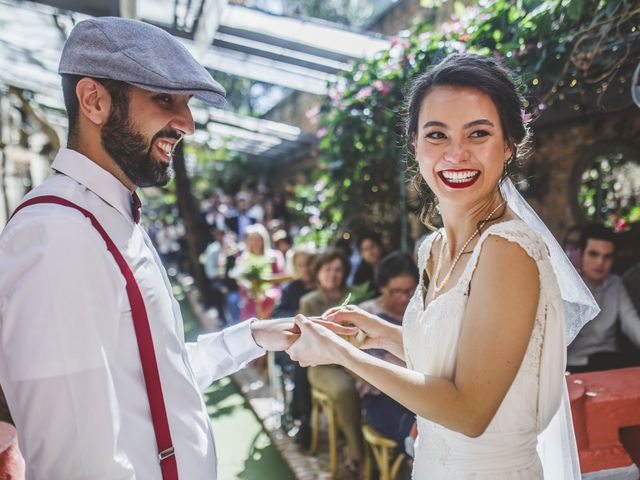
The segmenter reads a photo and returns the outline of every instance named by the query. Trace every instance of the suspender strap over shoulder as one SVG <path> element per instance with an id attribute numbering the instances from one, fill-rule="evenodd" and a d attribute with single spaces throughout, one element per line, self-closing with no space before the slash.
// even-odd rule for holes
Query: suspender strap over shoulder
<path id="1" fill-rule="evenodd" d="M 158 451 L 158 457 L 161 468 L 163 480 L 178 480 L 177 464 L 169 427 L 151 332 L 148 317 L 143 298 L 132 271 L 115 244 L 92 213 L 68 200 L 57 196 L 46 195 L 32 198 L 19 205 L 13 213 L 11 218 L 22 209 L 35 204 L 56 204 L 72 208 L 80 212 L 89 219 L 92 225 L 105 241 L 108 251 L 112 254 L 126 281 L 126 290 L 131 308 L 132 316 L 152 420 Z"/>

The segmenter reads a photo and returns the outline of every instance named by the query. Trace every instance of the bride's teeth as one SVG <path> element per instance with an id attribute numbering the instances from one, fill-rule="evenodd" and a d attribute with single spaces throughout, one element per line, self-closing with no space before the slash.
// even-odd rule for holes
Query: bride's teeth
<path id="1" fill-rule="evenodd" d="M 456 183 L 460 183 L 468 181 L 476 177 L 479 172 L 442 172 L 443 177 L 448 181 Z"/>

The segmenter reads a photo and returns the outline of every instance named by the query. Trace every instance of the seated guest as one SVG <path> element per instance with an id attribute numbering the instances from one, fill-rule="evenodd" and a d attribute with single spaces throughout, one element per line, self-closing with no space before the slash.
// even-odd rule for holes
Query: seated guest
<path id="1" fill-rule="evenodd" d="M 363 455 L 361 429 L 361 414 L 359 397 L 357 393 L 355 379 L 343 368 L 333 365 L 326 365 L 308 368 L 308 379 L 312 387 L 316 388 L 329 395 L 335 403 L 338 422 L 346 440 L 348 450 L 347 463 L 352 470 L 357 470 Z M 316 256 L 313 269 L 317 288 L 300 299 L 300 313 L 306 316 L 319 316 L 332 307 L 339 305 L 348 294 L 346 283 L 350 267 L 347 257 L 340 250 L 329 250 Z"/>
<path id="2" fill-rule="evenodd" d="M 375 278 L 381 292 L 380 296 L 358 305 L 364 310 L 397 325 L 401 325 L 405 310 L 418 285 L 419 273 L 413 258 L 408 253 L 398 252 L 393 252 L 382 259 L 375 268 Z M 415 415 L 407 409 L 388 396 L 366 383 L 360 383 L 358 387 L 366 419 L 370 426 L 383 435 L 396 441 L 400 449 L 405 449 L 405 439 L 410 435 L 412 427 L 415 422 Z M 393 355 L 383 350 L 368 349 L 367 352 L 393 363 L 404 366 L 404 362 Z"/>
<path id="3" fill-rule="evenodd" d="M 583 229 L 581 240 L 582 255 L 581 260 L 582 267 L 581 274 L 602 311 L 582 329 L 568 348 L 567 369 L 573 373 L 627 367 L 639 360 L 626 358 L 619 346 L 618 332 L 621 331 L 636 348 L 640 348 L 640 318 L 619 276 L 610 273 L 613 265 L 616 246 L 615 234 L 600 224 L 592 224 Z"/>
<path id="4" fill-rule="evenodd" d="M 295 439 L 304 447 L 308 449 L 310 442 L 310 427 L 309 423 L 311 410 L 310 389 L 307 376 L 307 370 L 296 362 L 291 361 L 290 357 L 284 352 L 277 352 L 275 356 L 276 361 L 280 366 L 284 375 L 292 376 L 294 387 L 293 394 L 286 419 L 291 420 L 295 419 L 300 421 L 300 427 Z M 295 279 L 282 289 L 282 295 L 272 314 L 272 318 L 279 318 L 295 316 L 299 311 L 300 299 L 314 288 L 315 284 L 314 277 L 312 273 L 312 264 L 314 257 L 312 250 L 306 247 L 295 247 L 291 258 L 293 266 L 293 275 Z"/>
<path id="5" fill-rule="evenodd" d="M 383 256 L 383 250 L 381 241 L 379 236 L 372 232 L 368 232 L 359 237 L 357 245 L 361 260 L 355 272 L 352 283 L 353 287 L 368 284 L 368 290 L 371 294 L 368 298 L 379 295 L 378 287 L 375 282 L 374 269 L 376 265 Z"/>
<path id="6" fill-rule="evenodd" d="M 273 318 L 279 318 L 295 316 L 299 311 L 300 299 L 315 287 L 315 280 L 312 273 L 312 263 L 314 259 L 314 255 L 310 249 L 306 247 L 295 247 L 291 258 L 293 269 L 294 280 L 292 281 L 283 288 L 281 297 L 272 314 Z"/>

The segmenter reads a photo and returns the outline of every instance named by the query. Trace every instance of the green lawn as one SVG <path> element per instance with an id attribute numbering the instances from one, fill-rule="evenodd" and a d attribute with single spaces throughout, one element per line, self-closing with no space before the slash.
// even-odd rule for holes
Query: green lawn
<path id="1" fill-rule="evenodd" d="M 261 423 L 245 400 L 231 377 L 226 377 L 214 383 L 204 394 L 205 400 L 212 423 L 215 437 L 218 462 L 218 479 L 223 480 L 283 480 L 295 478 L 278 451 L 273 445 Z M 178 286 L 174 286 L 174 293 L 180 303 L 185 326 L 185 334 L 187 341 L 193 341 L 198 333 L 198 323 L 182 291 Z"/>

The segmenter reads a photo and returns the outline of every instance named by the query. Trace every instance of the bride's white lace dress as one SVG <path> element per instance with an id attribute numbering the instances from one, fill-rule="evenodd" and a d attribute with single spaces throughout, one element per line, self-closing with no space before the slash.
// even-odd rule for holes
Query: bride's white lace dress
<path id="1" fill-rule="evenodd" d="M 452 379 L 455 373 L 459 339 L 467 302 L 470 283 L 484 242 L 489 235 L 497 235 L 520 245 L 536 262 L 540 276 L 540 297 L 532 334 L 523 362 L 505 398 L 484 434 L 474 439 L 443 427 L 426 419 L 418 417 L 418 440 L 416 446 L 413 476 L 414 480 L 519 479 L 543 479 L 542 466 L 536 450 L 538 433 L 545 428 L 558 409 L 563 390 L 565 360 L 563 307 L 559 289 L 550 261 L 547 248 L 541 237 L 522 221 L 517 219 L 491 225 L 482 233 L 457 284 L 424 307 L 423 302 L 422 285 L 417 289 L 405 313 L 403 327 L 405 355 L 409 368 L 430 375 Z M 419 271 L 424 271 L 436 233 L 426 238 L 419 251 Z M 439 233 L 447 236 L 443 228 Z"/>

